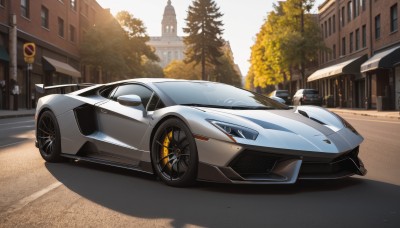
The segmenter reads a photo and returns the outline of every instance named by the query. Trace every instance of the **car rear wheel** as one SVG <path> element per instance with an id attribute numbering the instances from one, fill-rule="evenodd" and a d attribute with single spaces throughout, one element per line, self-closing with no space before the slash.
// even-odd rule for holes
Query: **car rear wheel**
<path id="1" fill-rule="evenodd" d="M 37 136 L 38 146 L 40 153 L 44 160 L 48 162 L 59 162 L 64 159 L 60 156 L 61 152 L 61 141 L 59 127 L 55 115 L 50 111 L 45 111 L 40 117 L 38 121 L 37 130 Z"/>
<path id="2" fill-rule="evenodd" d="M 179 119 L 173 118 L 174 119 L 169 119 L 162 123 L 157 130 L 153 139 L 151 155 L 153 167 L 156 173 L 164 183 L 171 186 L 180 187 L 188 186 L 194 183 L 197 175 L 198 157 L 194 138 L 188 127 Z"/>

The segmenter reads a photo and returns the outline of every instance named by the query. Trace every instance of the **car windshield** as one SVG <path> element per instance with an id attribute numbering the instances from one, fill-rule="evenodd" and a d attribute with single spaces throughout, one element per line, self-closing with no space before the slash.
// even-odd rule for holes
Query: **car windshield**
<path id="1" fill-rule="evenodd" d="M 155 85 L 175 103 L 179 105 L 184 105 L 204 107 L 236 109 L 289 109 L 289 107 L 259 94 L 255 93 L 228 85 L 219 83 L 207 82 L 173 81 L 175 82 L 163 82 L 155 83 Z"/>

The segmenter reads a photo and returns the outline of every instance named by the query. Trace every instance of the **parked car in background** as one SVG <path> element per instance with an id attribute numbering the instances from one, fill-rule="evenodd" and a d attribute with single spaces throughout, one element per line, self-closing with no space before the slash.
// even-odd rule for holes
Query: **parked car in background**
<path id="1" fill-rule="evenodd" d="M 300 105 L 314 105 L 321 106 L 322 104 L 322 98 L 319 94 L 318 90 L 312 89 L 301 89 L 297 91 L 293 97 L 293 105 L 299 106 Z"/>
<path id="2" fill-rule="evenodd" d="M 284 103 L 288 105 L 292 104 L 291 98 L 289 93 L 288 90 L 275 90 L 268 95 L 270 98 L 277 97 L 278 97 L 284 100 L 286 102 Z"/>

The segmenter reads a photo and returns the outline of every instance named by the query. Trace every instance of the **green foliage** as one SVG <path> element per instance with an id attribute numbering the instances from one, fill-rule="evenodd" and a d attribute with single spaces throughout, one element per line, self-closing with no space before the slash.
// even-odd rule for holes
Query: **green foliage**
<path id="1" fill-rule="evenodd" d="M 142 21 L 125 11 L 122 11 L 117 14 L 115 19 L 110 15 L 102 20 L 101 23 L 97 24 L 88 30 L 84 36 L 80 47 L 81 57 L 83 63 L 103 70 L 103 73 L 109 76 L 108 80 L 118 80 L 136 77 L 148 76 L 151 73 L 162 75 L 160 69 L 150 69 L 150 66 L 157 67 L 147 62 L 150 61 L 158 61 L 158 58 L 151 47 L 145 44 L 150 39 L 146 34 L 146 30 Z"/>
<path id="2" fill-rule="evenodd" d="M 143 65 L 143 72 L 141 76 L 143 77 L 150 78 L 162 78 L 164 77 L 164 73 L 162 67 L 157 64 L 156 62 L 147 60 Z"/>
<path id="3" fill-rule="evenodd" d="M 200 80 L 201 78 L 201 69 L 199 65 L 195 65 L 192 61 L 192 63 L 185 63 L 184 61 L 174 60 L 169 65 L 164 68 L 164 74 L 166 78 L 182 79 L 193 80 Z"/>
<path id="4" fill-rule="evenodd" d="M 183 39 L 187 47 L 185 53 L 186 57 L 185 62 L 190 63 L 194 62 L 196 65 L 201 64 L 202 77 L 203 81 L 208 79 L 206 71 L 207 71 L 206 67 L 210 68 L 211 67 L 220 64 L 219 59 L 223 54 L 221 49 L 224 44 L 222 37 L 223 29 L 221 28 L 223 24 L 220 18 L 224 15 L 219 12 L 219 8 L 213 0 L 194 0 L 188 10 L 188 14 L 186 19 L 186 27 L 182 30 L 189 35 Z"/>
<path id="5" fill-rule="evenodd" d="M 241 85 L 241 78 L 235 67 L 233 63 L 232 58 L 225 54 L 219 58 L 220 64 L 213 69 L 211 69 L 207 72 L 211 80 L 228 84 L 240 87 Z M 164 73 L 166 78 L 184 79 L 191 80 L 201 80 L 201 69 L 200 65 L 196 65 L 194 62 L 188 63 L 181 61 L 174 61 L 164 68 Z"/>
<path id="6" fill-rule="evenodd" d="M 296 69 L 315 61 L 318 56 L 319 51 L 325 49 L 322 38 L 320 35 L 319 27 L 313 15 L 307 14 L 314 4 L 314 0 L 287 0 L 274 6 L 274 11 L 268 14 L 267 18 L 257 35 L 255 43 L 251 49 L 251 66 L 249 74 L 250 78 L 246 79 L 248 86 L 260 87 L 264 88 L 270 85 L 275 85 L 290 80 L 292 69 Z"/>

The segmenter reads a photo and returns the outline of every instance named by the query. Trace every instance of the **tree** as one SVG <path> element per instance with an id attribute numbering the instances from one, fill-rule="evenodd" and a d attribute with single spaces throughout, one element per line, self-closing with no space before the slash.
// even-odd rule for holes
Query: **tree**
<path id="1" fill-rule="evenodd" d="M 143 66 L 145 62 L 144 60 L 159 61 L 159 59 L 152 48 L 145 43 L 149 41 L 149 37 L 146 33 L 146 29 L 143 23 L 140 19 L 135 18 L 133 15 L 126 11 L 122 11 L 117 13 L 116 18 L 119 23 L 126 33 L 127 39 L 126 47 L 125 52 L 126 58 L 126 62 L 130 69 L 129 74 L 133 77 L 142 76 L 144 73 L 144 68 Z"/>
<path id="2" fill-rule="evenodd" d="M 200 80 L 201 78 L 201 70 L 199 65 L 195 65 L 194 63 L 185 63 L 184 61 L 174 60 L 169 65 L 164 68 L 164 74 L 166 78 L 182 79 L 193 80 Z"/>
<path id="3" fill-rule="evenodd" d="M 223 24 L 220 18 L 224 15 L 219 12 L 219 8 L 213 0 L 194 0 L 191 6 L 189 6 L 188 13 L 186 20 L 186 27 L 182 30 L 189 35 L 183 39 L 187 47 L 185 54 L 186 55 L 185 62 L 190 63 L 194 62 L 196 65 L 201 64 L 202 80 L 208 80 L 206 69 L 207 66 L 215 66 L 220 64 L 219 57 L 223 56 L 222 48 L 224 44 L 222 37 L 223 29 L 221 28 Z"/>
<path id="4" fill-rule="evenodd" d="M 129 69 L 124 60 L 125 59 L 124 52 L 124 43 L 126 43 L 126 37 L 124 32 L 117 22 L 109 14 L 109 18 L 105 18 L 102 22 L 90 28 L 85 34 L 80 47 L 81 59 L 82 63 L 89 66 L 100 69 L 105 73 L 113 75 L 124 75 Z M 119 79 L 117 76 L 112 79 Z"/>
<path id="5" fill-rule="evenodd" d="M 274 11 L 270 13 L 257 35 L 255 43 L 252 47 L 251 58 L 251 72 L 247 74 L 253 76 L 253 86 L 264 88 L 269 85 L 274 85 L 290 81 L 293 69 L 297 69 L 301 72 L 303 81 L 305 80 L 305 67 L 317 59 L 318 52 L 325 49 L 318 25 L 311 14 L 307 14 L 314 4 L 314 0 L 288 0 L 285 2 L 280 2 L 279 5 L 274 5 Z"/>
<path id="6" fill-rule="evenodd" d="M 146 30 L 142 21 L 136 18 L 131 14 L 126 11 L 120 11 L 115 18 L 110 15 L 99 23 L 88 30 L 84 36 L 80 48 L 82 63 L 100 69 L 105 74 L 110 75 L 109 80 L 118 80 L 147 75 L 149 74 L 148 61 L 158 61 L 158 58 L 151 47 L 145 44 L 150 39 L 146 34 Z"/>

